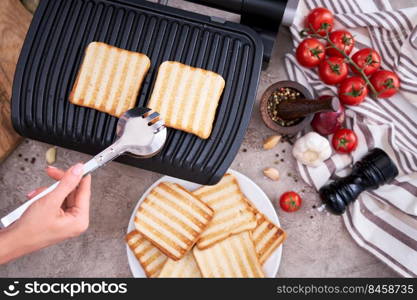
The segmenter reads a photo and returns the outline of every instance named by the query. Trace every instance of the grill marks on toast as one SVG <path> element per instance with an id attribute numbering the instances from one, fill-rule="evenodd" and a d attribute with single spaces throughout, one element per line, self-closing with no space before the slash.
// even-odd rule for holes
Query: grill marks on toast
<path id="1" fill-rule="evenodd" d="M 195 134 L 201 138 L 206 139 L 210 136 L 218 104 L 225 85 L 225 81 L 220 75 L 213 72 L 171 61 L 165 61 L 160 65 L 157 77 L 149 103 L 148 107 L 160 113 L 167 126 Z"/>
<path id="2" fill-rule="evenodd" d="M 167 90 L 169 76 L 171 75 L 172 65 L 168 65 L 163 69 L 159 68 L 158 72 L 157 77 L 158 80 L 155 81 L 154 86 L 152 92 L 151 99 L 161 99 L 165 95 L 165 91 Z M 165 114 L 166 114 L 165 110 L 167 109 L 167 105 L 164 106 L 162 101 L 153 101 L 152 104 L 153 109 L 161 114 L 161 113 L 164 109 Z M 165 124 L 167 124 L 167 117 L 164 117 Z M 150 102 L 147 107 L 151 107 Z"/>
<path id="3" fill-rule="evenodd" d="M 142 235 L 136 230 L 133 230 L 124 237 L 129 247 L 136 257 L 142 266 L 148 278 L 149 277 L 158 277 L 168 257 L 160 251 Z"/>
<path id="4" fill-rule="evenodd" d="M 122 49 L 100 42 L 92 42 L 87 47 L 83 61 L 73 88 L 70 94 L 69 99 L 71 103 L 92 108 L 119 117 L 126 111 L 134 107 L 140 87 L 150 66 L 150 60 L 146 55 L 139 53 Z"/>
<path id="5" fill-rule="evenodd" d="M 154 188 L 145 199 L 139 208 L 135 217 L 135 225 L 137 230 L 128 234 L 126 240 L 147 273 L 147 277 L 263 277 L 261 266 L 282 243 L 286 237 L 286 233 L 255 208 L 240 190 L 238 183 L 234 176 L 227 173 L 217 185 L 202 187 L 191 193 L 178 184 L 163 182 Z M 197 245 L 191 250 L 197 240 Z"/>
<path id="6" fill-rule="evenodd" d="M 177 261 L 171 260 L 173 259 L 168 259 L 165 263 L 158 277 L 163 278 L 201 278 L 202 276 L 199 268 L 193 254 L 191 249 L 184 257 Z"/>
<path id="7" fill-rule="evenodd" d="M 256 207 L 246 198 L 245 199 L 251 207 L 255 213 L 256 217 L 256 227 L 252 231 L 252 238 L 261 264 L 263 265 L 265 262 L 278 247 L 285 241 L 286 237 L 286 232 L 281 228 L 268 219 L 265 215 L 258 211 Z"/>
<path id="8" fill-rule="evenodd" d="M 179 260 L 189 251 L 196 241 L 201 233 L 207 226 L 213 215 L 212 209 L 179 185 L 172 183 L 164 182 L 155 187 L 145 199 L 135 215 L 135 223 L 136 229 L 168 256 L 174 260 Z"/>
<path id="9" fill-rule="evenodd" d="M 283 243 L 286 238 L 286 233 L 281 228 L 277 226 L 259 212 L 256 213 L 257 224 L 256 228 L 252 232 L 252 238 L 254 242 L 257 253 L 261 264 L 263 264 L 270 256 L 275 249 Z"/>
<path id="10" fill-rule="evenodd" d="M 209 225 L 202 233 L 197 243 L 198 249 L 205 249 L 220 241 L 225 239 L 231 235 L 239 233 L 246 230 L 253 230 L 256 226 L 256 219 L 253 210 L 245 199 L 234 176 L 230 174 L 226 174 L 218 184 L 213 186 L 206 186 L 198 189 L 192 192 L 215 211 L 214 215 Z"/>
<path id="11" fill-rule="evenodd" d="M 202 274 L 206 278 L 218 277 L 222 278 L 229 277 L 264 277 L 263 271 L 259 262 L 253 242 L 249 230 L 241 233 L 233 235 L 222 241 L 217 243 L 211 247 L 203 250 L 194 247 L 193 253 Z"/>

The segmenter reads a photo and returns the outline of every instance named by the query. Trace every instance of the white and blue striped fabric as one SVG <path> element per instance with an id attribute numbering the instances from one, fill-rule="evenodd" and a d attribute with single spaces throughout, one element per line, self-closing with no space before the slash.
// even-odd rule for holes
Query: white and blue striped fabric
<path id="1" fill-rule="evenodd" d="M 362 193 L 360 197 L 343 216 L 347 229 L 356 242 L 387 264 L 404 277 L 417 277 L 417 7 L 394 11 L 387 0 L 369 0 L 365 1 L 353 0 L 301 0 L 293 23 L 290 28 L 295 48 L 301 40 L 299 33 L 303 26 L 305 17 L 310 9 L 317 7 L 326 7 L 335 13 L 335 29 L 346 28 L 354 34 L 356 43 L 354 51 L 366 47 L 374 47 L 382 56 L 382 68 L 395 71 L 401 79 L 400 93 L 388 99 L 373 99 L 369 97 L 358 106 L 351 106 L 347 109 L 346 127 L 351 128 L 358 134 L 359 145 L 356 151 L 350 155 L 334 154 L 318 168 L 312 168 L 299 164 L 298 169 L 305 182 L 318 189 L 330 179 L 348 173 L 350 166 L 372 148 L 377 147 L 384 149 L 395 162 L 401 172 L 393 182 L 374 191 Z M 331 94 L 337 95 L 337 87 L 324 85 L 317 75 L 316 70 L 306 69 L 298 64 L 293 54 L 287 54 L 283 60 L 289 79 L 297 81 L 309 87 L 316 95 Z"/>

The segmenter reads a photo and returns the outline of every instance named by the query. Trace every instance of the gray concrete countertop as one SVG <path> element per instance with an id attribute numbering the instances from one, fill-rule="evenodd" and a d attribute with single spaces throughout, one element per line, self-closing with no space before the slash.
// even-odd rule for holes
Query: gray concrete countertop
<path id="1" fill-rule="evenodd" d="M 262 150 L 262 140 L 273 132 L 265 127 L 260 117 L 258 104 L 260 96 L 269 85 L 286 77 L 282 62 L 283 55 L 293 49 L 291 39 L 287 28 L 281 28 L 271 62 L 267 70 L 262 72 L 257 100 L 249 127 L 238 155 L 233 163 L 232 168 L 246 175 L 261 187 L 275 205 L 279 196 L 288 189 L 299 192 L 305 201 L 300 211 L 290 214 L 277 209 L 281 224 L 288 234 L 288 238 L 284 245 L 282 261 L 277 277 L 393 277 L 397 274 L 354 242 L 345 228 L 341 218 L 315 209 L 320 203 L 316 193 L 301 180 L 288 175 L 296 175 L 295 163 L 288 143 L 280 143 L 275 149 L 268 151 Z M 90 226 L 86 233 L 81 236 L 26 256 L 0 267 L 0 277 L 48 276 L 53 277 L 127 277 L 131 276 L 127 260 L 124 238 L 129 218 L 136 203 L 147 188 L 162 175 L 113 162 L 94 174 L 92 190 Z M 49 185 L 52 181 L 45 176 L 44 169 L 46 167 L 45 152 L 50 145 L 27 139 L 0 165 L 0 216 L 5 214 L 25 200 L 26 193 L 37 187 Z M 58 147 L 57 161 L 54 166 L 65 168 L 76 162 L 89 160 L 90 156 Z M 281 179 L 277 182 L 270 181 L 263 176 L 262 169 L 275 166 L 281 172 Z M 179 1 L 169 1 L 171 5 L 201 12 L 201 7 Z M 213 14 L 234 20 L 236 16 L 205 9 L 204 14 Z M 401 6 L 405 8 L 410 1 L 405 1 Z"/>

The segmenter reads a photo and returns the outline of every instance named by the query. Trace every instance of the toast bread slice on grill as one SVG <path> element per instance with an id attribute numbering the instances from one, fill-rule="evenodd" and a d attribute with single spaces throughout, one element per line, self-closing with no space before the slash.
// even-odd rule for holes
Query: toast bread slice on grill
<path id="1" fill-rule="evenodd" d="M 184 257 L 177 261 L 175 261 L 169 258 L 165 263 L 158 277 L 161 278 L 202 278 L 201 273 L 193 254 L 191 249 Z"/>
<path id="2" fill-rule="evenodd" d="M 248 230 L 252 230 L 257 226 L 255 214 L 252 208 L 246 200 L 235 177 L 230 174 L 226 174 L 219 183 L 213 186 L 203 186 L 192 193 L 199 198 L 214 210 L 214 215 L 209 225 L 201 234 L 197 242 L 198 249 L 205 249 L 230 236 Z"/>
<path id="3" fill-rule="evenodd" d="M 212 218 L 214 213 L 212 209 L 207 205 L 178 184 L 167 182 L 162 182 L 155 187 L 146 197 L 138 209 L 134 220 L 136 229 L 148 239 L 164 253 L 173 260 L 179 260 L 191 249 Z"/>
<path id="4" fill-rule="evenodd" d="M 153 245 L 142 235 L 136 230 L 133 230 L 125 236 L 126 242 L 131 250 L 134 254 L 141 265 L 147 276 L 151 278 L 158 277 L 168 257 L 160 251 Z"/>
<path id="5" fill-rule="evenodd" d="M 202 250 L 194 246 L 193 253 L 202 274 L 206 278 L 249 278 L 264 277 L 264 274 L 249 231 L 245 231 L 238 234 L 233 235 L 222 241 L 206 249 Z"/>
<path id="6" fill-rule="evenodd" d="M 218 104 L 225 85 L 225 82 L 222 76 L 211 71 L 193 67 L 174 61 L 165 61 L 160 65 L 157 77 L 148 106 L 151 109 L 157 111 L 165 122 L 166 126 L 194 134 L 203 139 L 207 139 L 211 133 Z"/>
<path id="7" fill-rule="evenodd" d="M 134 107 L 136 102 L 139 90 L 150 66 L 150 59 L 144 54 L 119 48 L 100 42 L 91 42 L 86 49 L 84 58 L 80 68 L 74 85 L 69 97 L 70 102 L 74 104 L 91 108 L 119 117 L 126 111 Z"/>

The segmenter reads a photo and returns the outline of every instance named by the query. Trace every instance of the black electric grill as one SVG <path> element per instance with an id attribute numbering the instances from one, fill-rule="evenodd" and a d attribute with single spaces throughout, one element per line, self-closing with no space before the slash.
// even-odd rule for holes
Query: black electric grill
<path id="1" fill-rule="evenodd" d="M 21 135 L 38 140 L 91 154 L 95 154 L 112 143 L 115 137 L 116 118 L 92 109 L 72 105 L 68 99 L 86 47 L 91 41 L 101 41 L 122 48 L 148 54 L 152 64 L 140 91 L 137 106 L 146 106 L 160 63 L 169 59 L 216 72 L 225 77 L 226 85 L 217 112 L 212 133 L 209 139 L 205 140 L 181 131 L 169 129 L 167 141 L 161 153 L 151 159 L 139 159 L 128 155 L 118 158 L 120 162 L 203 184 L 213 184 L 218 182 L 230 165 L 239 148 L 249 121 L 256 94 L 262 62 L 263 47 L 259 35 L 248 27 L 145 1 L 125 0 L 110 1 L 98 0 L 43 0 L 35 14 L 22 49 L 15 75 L 12 100 L 12 119 L 14 127 Z"/>

